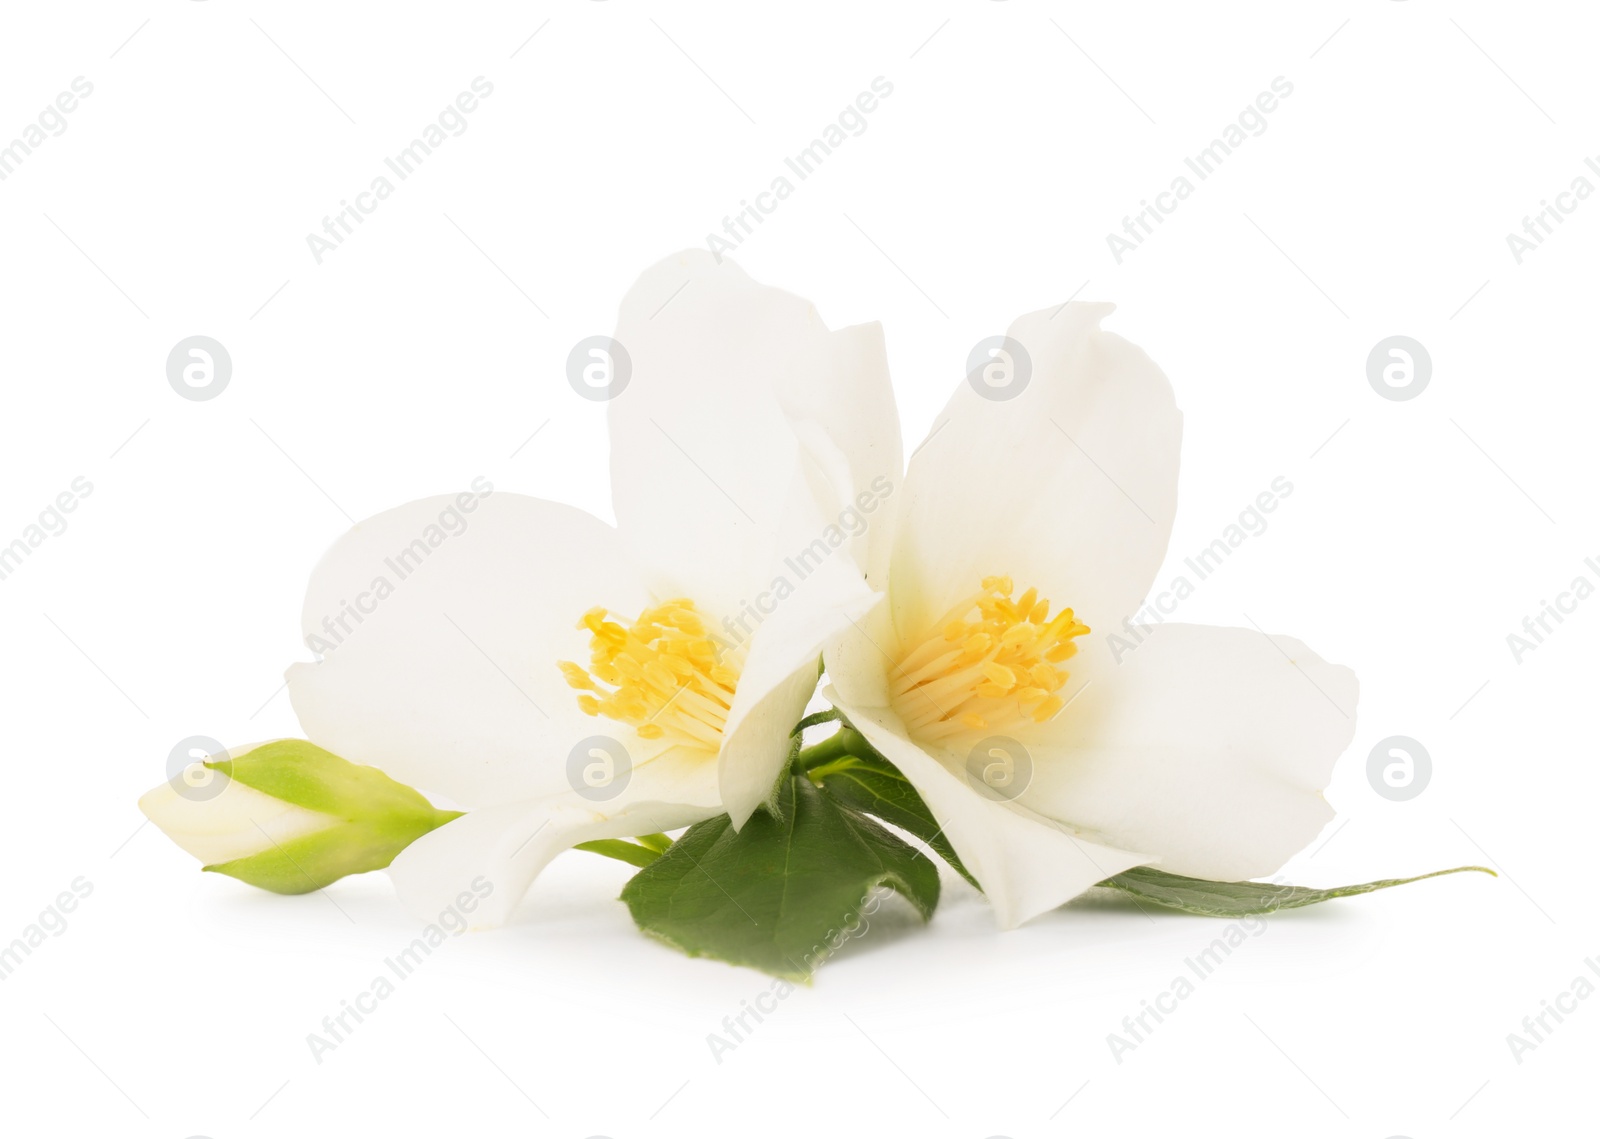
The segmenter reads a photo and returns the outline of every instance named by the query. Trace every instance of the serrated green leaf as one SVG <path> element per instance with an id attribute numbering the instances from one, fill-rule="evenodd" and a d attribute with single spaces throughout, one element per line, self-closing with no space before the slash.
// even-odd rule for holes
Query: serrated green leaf
<path id="1" fill-rule="evenodd" d="M 918 792 L 892 763 L 869 747 L 858 746 L 855 750 L 867 754 L 853 754 L 830 760 L 810 770 L 808 774 L 838 802 L 900 828 L 928 844 L 972 885 L 981 890 L 981 886 L 965 868 L 939 823 Z"/>
<path id="2" fill-rule="evenodd" d="M 786 777 L 778 790 L 776 811 L 760 810 L 736 833 L 726 815 L 695 825 L 628 883 L 621 894 L 640 929 L 691 956 L 708 956 L 793 980 L 804 980 L 845 940 L 860 933 L 862 912 L 874 889 L 885 885 L 907 898 L 927 920 L 939 900 L 939 877 L 933 862 L 872 820 L 832 799 L 805 777 Z"/>
<path id="3" fill-rule="evenodd" d="M 1151 867 L 1136 867 L 1103 881 L 1098 885 L 1122 891 L 1144 902 L 1203 916 L 1236 917 L 1264 914 L 1311 905 L 1336 898 L 1358 895 L 1455 873 L 1474 871 L 1495 875 L 1493 871 L 1483 867 L 1463 866 L 1408 878 L 1380 880 L 1351 886 L 1321 889 L 1256 882 L 1217 882 L 1171 874 Z"/>

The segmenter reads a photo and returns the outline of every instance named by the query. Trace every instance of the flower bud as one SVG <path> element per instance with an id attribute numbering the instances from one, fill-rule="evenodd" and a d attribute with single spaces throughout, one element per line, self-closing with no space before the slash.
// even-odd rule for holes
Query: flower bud
<path id="1" fill-rule="evenodd" d="M 178 845 L 202 862 L 203 869 L 229 875 L 275 893 L 296 894 L 319 889 L 344 876 L 387 867 L 397 854 L 416 839 L 460 815 L 435 808 L 420 793 L 394 781 L 375 768 L 353 764 L 307 741 L 287 739 L 233 749 L 189 766 L 139 799 L 140 809 Z"/>

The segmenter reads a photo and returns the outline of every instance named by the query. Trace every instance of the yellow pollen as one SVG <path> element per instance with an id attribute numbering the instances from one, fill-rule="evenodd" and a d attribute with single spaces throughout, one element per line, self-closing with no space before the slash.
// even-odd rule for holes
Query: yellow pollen
<path id="1" fill-rule="evenodd" d="M 591 661 L 588 670 L 569 660 L 557 663 L 568 685 L 579 692 L 577 703 L 586 715 L 612 719 L 632 726 L 640 737 L 717 750 L 739 676 L 743 655 L 737 651 L 720 657 L 717 644 L 706 632 L 706 621 L 691 600 L 677 598 L 645 610 L 629 624 L 602 607 L 589 609 L 576 625 L 590 632 Z"/>
<path id="2" fill-rule="evenodd" d="M 957 604 L 931 627 L 932 631 L 908 649 L 891 673 L 890 688 L 893 707 L 914 734 L 924 740 L 942 739 L 964 733 L 1003 731 L 1011 727 L 1048 721 L 1066 705 L 1059 694 L 1069 674 L 1057 666 L 1077 652 L 1074 639 L 1091 632 L 1068 608 L 1050 616 L 1050 603 L 1030 587 L 1013 601 L 1014 583 L 1008 575 L 982 578 L 982 590 Z"/>

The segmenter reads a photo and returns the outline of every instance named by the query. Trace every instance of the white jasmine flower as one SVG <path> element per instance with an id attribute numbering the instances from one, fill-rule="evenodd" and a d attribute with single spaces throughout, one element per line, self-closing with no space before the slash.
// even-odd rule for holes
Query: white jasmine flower
<path id="1" fill-rule="evenodd" d="M 789 756 L 789 735 L 815 688 L 821 645 L 878 600 L 857 567 L 881 556 L 818 505 L 817 485 L 847 499 L 889 486 L 900 465 L 881 331 L 876 324 L 830 331 L 807 302 L 753 282 L 733 264 L 686 252 L 650 269 L 625 297 L 615 338 L 631 359 L 631 377 L 609 404 L 615 527 L 569 506 L 489 489 L 414 502 L 366 520 L 338 541 L 314 572 L 303 613 L 307 637 L 326 638 L 330 613 L 341 638 L 319 663 L 294 665 L 288 672 L 291 700 L 308 736 L 342 755 L 465 808 L 468 814 L 415 842 L 390 868 L 402 896 L 418 913 L 436 912 L 479 874 L 494 885 L 480 919 L 502 922 L 550 857 L 581 841 L 655 833 L 733 810 L 746 818 L 770 793 Z"/>
<path id="2" fill-rule="evenodd" d="M 910 467 L 897 501 L 889 565 L 867 565 L 868 579 L 888 600 L 826 649 L 831 699 L 873 746 L 897 766 L 924 798 L 964 863 L 983 886 L 1002 925 L 1012 927 L 1137 864 L 1156 864 L 1173 873 L 1226 881 L 1268 875 L 1313 838 L 1333 814 L 1320 793 L 1354 731 L 1357 684 L 1350 670 L 1327 664 L 1297 641 L 1248 629 L 1166 624 L 1150 630 L 1123 627 L 1144 601 L 1164 557 L 1175 512 L 1181 419 L 1166 378 L 1141 350 L 1098 327 L 1111 305 L 1071 304 L 1018 319 L 1008 335 L 1028 356 L 1009 390 L 984 389 L 981 378 L 961 383 Z M 1113 652 L 1111 633 L 1127 641 Z"/>

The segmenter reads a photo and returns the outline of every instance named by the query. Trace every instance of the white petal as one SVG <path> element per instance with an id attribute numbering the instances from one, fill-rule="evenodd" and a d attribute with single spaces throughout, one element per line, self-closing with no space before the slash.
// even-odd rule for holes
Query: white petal
<path id="1" fill-rule="evenodd" d="M 830 359 L 811 376 L 800 374 L 776 392 L 804 449 L 818 467 L 827 468 L 827 486 L 812 485 L 827 520 L 840 523 L 853 537 L 845 549 L 878 589 L 886 583 L 894 531 L 888 525 L 868 525 L 893 513 L 886 504 L 903 484 L 903 467 L 899 417 L 889 376 L 881 324 L 851 326 L 830 334 L 826 346 Z"/>
<path id="2" fill-rule="evenodd" d="M 727 729 L 719 762 L 721 796 L 734 826 L 738 830 L 771 795 L 790 758 L 790 737 L 795 725 L 802 717 L 819 680 L 815 654 L 774 686 L 762 689 L 758 699 L 738 700 L 748 690 L 742 681 L 736 699 L 741 720 Z"/>
<path id="3" fill-rule="evenodd" d="M 890 670 L 902 654 L 902 643 L 894 627 L 891 603 L 886 601 L 846 628 L 825 647 L 824 656 L 828 682 L 843 701 L 853 707 L 886 708 L 890 706 L 888 679 Z"/>
<path id="4" fill-rule="evenodd" d="M 862 572 L 874 560 L 886 566 L 888 529 L 867 527 L 872 513 L 886 514 L 901 464 L 898 427 L 881 330 L 876 324 L 830 332 L 809 302 L 753 282 L 737 267 L 695 250 L 668 259 L 645 273 L 624 301 L 616 337 L 632 359 L 632 379 L 610 405 L 613 491 L 620 528 L 659 596 L 688 596 L 747 653 L 725 735 L 721 763 L 724 795 L 736 824 L 741 824 L 770 792 L 787 759 L 789 734 L 815 686 L 815 661 L 826 638 L 877 601 Z"/>
<path id="5" fill-rule="evenodd" d="M 881 331 L 875 324 L 832 333 L 807 301 L 753 282 L 732 262 L 718 263 L 705 251 L 689 251 L 665 260 L 645 273 L 623 301 L 616 337 L 632 359 L 632 379 L 609 404 L 613 495 L 618 524 L 659 597 L 691 596 L 705 611 L 736 614 L 783 569 L 783 560 L 820 535 L 815 528 L 796 529 L 787 517 L 818 440 L 826 440 L 842 460 L 845 481 L 823 513 L 834 517 L 877 479 L 898 482 L 900 459 L 898 430 Z M 865 564 L 869 557 L 864 547 L 852 551 Z"/>
<path id="6" fill-rule="evenodd" d="M 876 749 L 899 768 L 924 799 L 968 870 L 982 884 L 1001 928 L 1013 928 L 1069 900 L 1099 882 L 1136 865 L 1152 861 L 1148 856 L 1107 846 L 1040 817 L 1014 803 L 987 797 L 968 782 L 965 771 L 948 761 L 941 761 L 910 740 L 897 716 L 889 709 L 851 706 L 834 687 L 827 694 Z"/>
<path id="7" fill-rule="evenodd" d="M 463 892 L 484 898 L 468 918 L 475 929 L 496 926 L 507 921 L 540 871 L 557 855 L 581 842 L 660 832 L 686 826 L 718 814 L 714 767 L 696 755 L 681 763 L 678 753 L 669 751 L 637 770 L 626 802 L 590 802 L 572 794 L 476 809 L 417 840 L 396 858 L 388 870 L 404 905 L 420 920 L 432 921 L 456 905 Z"/>
<path id="8" fill-rule="evenodd" d="M 138 800 L 139 809 L 178 846 L 207 866 L 252 856 L 275 846 L 338 824 L 341 820 L 273 797 L 235 780 L 227 780 L 219 793 L 204 798 L 180 793 L 169 780 L 153 788 Z M 208 784 L 226 777 L 195 762 L 177 778 L 202 792 L 213 790 Z M 239 756 L 252 748 L 234 748 L 225 754 Z"/>
<path id="9" fill-rule="evenodd" d="M 881 602 L 883 595 L 873 592 L 857 559 L 866 549 L 853 543 L 867 530 L 867 514 L 838 510 L 840 493 L 848 506 L 853 480 L 848 460 L 832 439 L 808 423 L 802 476 L 793 484 L 779 522 L 780 548 L 787 551 L 777 571 L 738 617 L 741 624 L 723 628 L 737 637 L 752 629 L 740 679 L 727 720 L 720 762 L 722 796 L 734 826 L 738 829 L 771 794 L 789 759 L 791 734 L 817 686 L 819 659 L 824 645 Z"/>
<path id="10" fill-rule="evenodd" d="M 1146 595 L 1163 558 L 1175 512 L 1181 421 L 1167 379 L 1139 348 L 1097 327 L 1110 305 L 1072 304 L 1019 318 L 1008 333 L 1031 357 L 1031 379 L 1018 395 L 1005 401 L 984 398 L 964 379 L 910 465 L 891 574 L 896 625 L 909 636 L 921 632 L 989 575 L 1011 575 L 1019 590 L 1035 586 L 1058 607 L 1072 607 L 1092 628 L 1109 630 L 1136 611 Z"/>
<path id="11" fill-rule="evenodd" d="M 881 596 L 868 591 L 852 561 L 847 571 L 832 576 L 829 571 L 846 565 L 842 558 L 801 583 L 797 594 L 782 601 L 754 634 L 727 723 L 720 761 L 722 799 L 735 827 L 740 829 L 759 805 L 767 799 L 788 763 L 791 734 L 817 686 L 819 661 L 824 645 L 881 603 Z"/>
<path id="12" fill-rule="evenodd" d="M 320 663 L 295 665 L 288 671 L 290 698 L 309 739 L 353 762 L 375 766 L 399 781 L 469 806 L 525 800 L 567 790 L 566 758 L 580 739 L 621 731 L 620 726 L 583 716 L 557 667 L 558 659 L 588 660 L 588 633 L 574 626 L 584 610 L 598 604 L 636 615 L 649 600 L 614 529 L 578 509 L 496 491 L 485 498 L 443 496 L 406 504 L 357 525 L 328 552 L 313 574 L 304 611 L 304 632 L 327 653 Z"/>
<path id="13" fill-rule="evenodd" d="M 1246 629 L 1168 624 L 1152 628 L 1118 663 L 1099 641 L 1087 649 L 1068 688 L 1082 691 L 1049 726 L 1024 741 L 1033 753 L 1033 782 L 1021 800 L 1034 809 L 1122 845 L 1158 856 L 1165 871 L 1218 880 L 1239 880 L 1271 874 L 1314 838 L 1334 813 L 1320 794 L 1355 730 L 1358 686 L 1351 670 L 1326 663 L 1299 641 Z"/>

